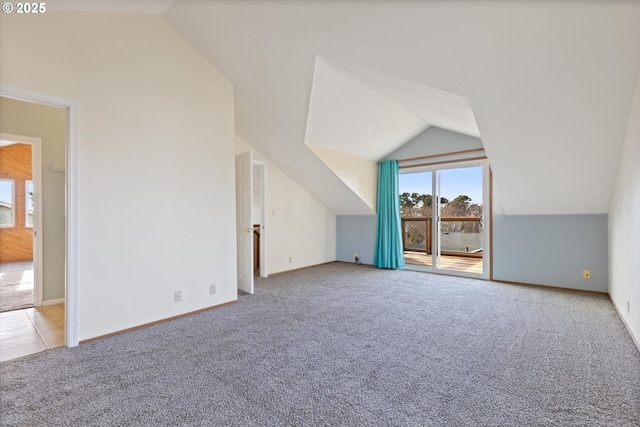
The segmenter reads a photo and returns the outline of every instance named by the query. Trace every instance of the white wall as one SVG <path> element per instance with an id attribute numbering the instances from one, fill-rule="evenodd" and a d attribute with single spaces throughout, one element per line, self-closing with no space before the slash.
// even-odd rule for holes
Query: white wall
<path id="1" fill-rule="evenodd" d="M 384 160 L 393 159 L 405 159 L 423 156 L 436 155 L 474 149 L 483 149 L 482 139 L 440 128 L 431 126 L 385 157 Z M 473 153 L 466 153 L 459 155 L 452 155 L 435 159 L 432 161 L 457 160 L 472 157 L 483 156 L 484 152 L 477 152 Z M 408 162 L 405 164 L 424 163 L 429 161 L 423 159 L 412 162 Z"/>
<path id="2" fill-rule="evenodd" d="M 336 217 L 333 213 L 260 154 L 254 151 L 254 159 L 267 162 L 266 217 L 266 239 L 267 274 L 271 274 L 333 261 L 336 261 Z M 236 136 L 236 155 L 248 150 L 252 147 Z"/>
<path id="3" fill-rule="evenodd" d="M 637 269 L 640 262 L 640 76 L 639 74 L 627 128 L 609 215 L 609 289 L 610 297 L 630 330 L 639 349 L 640 349 L 640 280 L 638 276 Z"/>
<path id="4" fill-rule="evenodd" d="M 1 82 L 75 100 L 79 102 L 79 230 L 79 339 L 83 340 L 237 299 L 236 286 L 233 86 L 160 16 L 120 15 L 51 12 L 36 16 L 4 15 L 0 18 Z M 173 303 L 174 290 L 182 290 L 182 303 Z M 217 284 L 217 294 L 209 296 L 209 286 Z"/>
<path id="5" fill-rule="evenodd" d="M 375 213 L 377 208 L 376 204 L 377 200 L 377 180 L 378 166 L 377 162 L 368 160 L 351 155 L 331 150 L 316 145 L 306 144 L 310 149 L 359 197 L 370 207 L 371 213 Z"/>
<path id="6" fill-rule="evenodd" d="M 66 130 L 66 113 L 64 109 L 19 101 L 2 97 L 0 101 L 0 128 L 5 133 L 38 138 L 42 139 L 42 175 L 43 255 L 42 265 L 43 269 L 43 302 L 65 298 L 65 173 L 53 171 L 53 164 L 65 164 Z"/>

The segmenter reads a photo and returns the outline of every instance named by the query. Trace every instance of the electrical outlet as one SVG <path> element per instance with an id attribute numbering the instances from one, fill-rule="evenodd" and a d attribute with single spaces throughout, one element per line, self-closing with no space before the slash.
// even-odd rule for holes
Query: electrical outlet
<path id="1" fill-rule="evenodd" d="M 358 258 L 358 254 L 356 253 L 354 253 L 354 258 Z"/>
<path id="2" fill-rule="evenodd" d="M 630 314 L 630 300 L 627 300 L 627 313 Z"/>
<path id="3" fill-rule="evenodd" d="M 292 263 L 292 257 L 289 257 L 288 262 L 291 263 Z"/>
<path id="4" fill-rule="evenodd" d="M 591 278 L 591 274 L 590 270 L 583 270 L 583 279 L 587 279 L 587 280 Z"/>
<path id="5" fill-rule="evenodd" d="M 212 295 L 216 293 L 216 284 L 212 284 L 211 286 L 210 284 L 210 295 Z"/>
<path id="6" fill-rule="evenodd" d="M 181 291 L 175 291 L 174 294 L 174 302 L 181 302 L 182 300 L 182 296 Z"/>

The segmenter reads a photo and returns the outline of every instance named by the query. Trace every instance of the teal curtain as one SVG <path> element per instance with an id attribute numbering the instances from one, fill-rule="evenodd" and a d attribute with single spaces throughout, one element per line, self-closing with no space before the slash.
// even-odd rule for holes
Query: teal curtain
<path id="1" fill-rule="evenodd" d="M 378 221 L 376 243 L 376 249 L 374 259 L 374 266 L 387 269 L 400 269 L 405 267 L 403 252 L 401 232 L 400 207 L 398 180 L 398 172 L 399 168 L 396 160 L 381 161 L 379 167 L 377 202 L 377 219 Z"/>

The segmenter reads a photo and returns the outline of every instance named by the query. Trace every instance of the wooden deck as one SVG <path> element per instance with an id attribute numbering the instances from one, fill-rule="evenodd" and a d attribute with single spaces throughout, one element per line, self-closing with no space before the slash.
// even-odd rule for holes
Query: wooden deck
<path id="1" fill-rule="evenodd" d="M 482 258 L 477 258 L 461 256 L 443 255 L 441 257 L 441 269 L 481 274 L 482 272 Z M 404 253 L 405 263 L 411 265 L 426 266 L 431 267 L 432 258 L 431 254 L 427 254 L 422 252 L 407 252 Z"/>

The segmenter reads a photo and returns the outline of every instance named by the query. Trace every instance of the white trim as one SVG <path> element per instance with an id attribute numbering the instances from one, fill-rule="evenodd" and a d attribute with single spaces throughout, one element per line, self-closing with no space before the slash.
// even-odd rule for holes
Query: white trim
<path id="1" fill-rule="evenodd" d="M 78 173 L 78 103 L 73 100 L 11 85 L 0 83 L 0 96 L 35 103 L 65 108 L 67 112 L 66 171 L 66 209 L 65 278 L 65 346 L 74 347 L 78 345 L 79 341 L 78 333 L 79 327 L 78 272 Z"/>
<path id="2" fill-rule="evenodd" d="M 33 255 L 34 277 L 34 305 L 38 307 L 43 304 L 43 232 L 42 197 L 42 144 L 40 138 L 4 133 L 0 133 L 0 139 L 17 143 L 21 143 L 31 145 L 32 149 L 32 180 L 34 187 L 34 211 L 32 235 L 33 239 Z"/>
<path id="3" fill-rule="evenodd" d="M 259 247 L 260 255 L 260 277 L 264 278 L 268 277 L 267 271 L 267 248 L 266 241 L 268 232 L 266 225 L 267 219 L 266 198 L 267 186 L 266 182 L 267 176 L 267 162 L 258 160 L 253 160 L 253 165 L 259 167 L 260 173 L 260 198 L 261 196 L 260 207 L 261 212 L 260 215 L 261 219 L 260 242 L 260 249 Z"/>
<path id="4" fill-rule="evenodd" d="M 483 215 L 482 226 L 483 230 L 482 233 L 483 255 L 483 269 L 482 278 L 489 280 L 491 273 L 491 258 L 493 254 L 491 252 L 491 217 L 492 213 L 491 198 L 491 187 L 490 166 L 488 160 L 484 160 L 483 169 L 483 177 L 482 181 L 483 185 L 483 202 L 482 217 Z"/>
<path id="5" fill-rule="evenodd" d="M 43 301 L 42 306 L 46 306 L 60 304 L 64 304 L 65 302 L 65 298 L 58 298 L 60 299 L 56 299 Z"/>
<path id="6" fill-rule="evenodd" d="M 437 265 L 439 248 L 440 248 L 439 229 L 439 221 L 435 220 L 437 215 L 439 217 L 440 202 L 437 170 L 431 170 L 432 192 L 432 214 L 431 216 L 432 232 L 431 263 L 429 270 L 438 271 Z"/>
<path id="7" fill-rule="evenodd" d="M 625 319 L 626 318 L 622 315 L 622 311 L 619 308 L 609 293 L 608 295 L 609 299 L 611 302 L 617 314 L 627 331 L 633 343 L 634 343 L 640 353 L 640 340 L 635 337 L 632 330 L 630 326 Z"/>
<path id="8" fill-rule="evenodd" d="M 66 227 L 67 234 L 66 245 L 66 278 L 65 329 L 65 339 L 67 347 L 73 347 L 79 345 L 79 309 L 78 238 L 78 132 L 79 114 L 77 102 L 71 101 L 67 107 L 67 133 L 66 172 L 66 198 L 67 204 Z"/>

